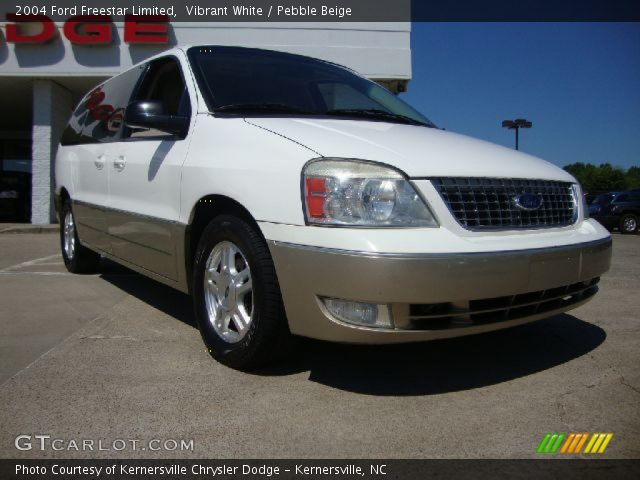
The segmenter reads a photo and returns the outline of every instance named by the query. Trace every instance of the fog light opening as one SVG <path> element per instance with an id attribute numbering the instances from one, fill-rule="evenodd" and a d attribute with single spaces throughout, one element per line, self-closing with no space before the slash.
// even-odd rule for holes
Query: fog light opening
<path id="1" fill-rule="evenodd" d="M 328 312 L 335 318 L 340 321 L 361 326 L 385 328 L 393 328 L 393 323 L 389 306 L 384 304 L 378 304 L 350 301 L 332 298 L 323 298 L 322 300 Z"/>

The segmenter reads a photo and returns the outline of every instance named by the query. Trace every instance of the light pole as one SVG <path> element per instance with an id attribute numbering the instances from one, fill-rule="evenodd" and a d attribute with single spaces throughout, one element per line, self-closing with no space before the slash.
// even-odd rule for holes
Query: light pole
<path id="1" fill-rule="evenodd" d="M 513 120 L 504 120 L 502 123 L 502 127 L 509 129 L 515 129 L 515 149 L 519 151 L 519 128 L 531 128 L 533 123 L 524 119 L 520 118 Z"/>

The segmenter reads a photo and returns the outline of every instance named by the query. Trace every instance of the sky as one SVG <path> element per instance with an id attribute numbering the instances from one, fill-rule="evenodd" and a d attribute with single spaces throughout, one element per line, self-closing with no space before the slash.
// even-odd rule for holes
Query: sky
<path id="1" fill-rule="evenodd" d="M 525 118 L 533 122 L 533 128 L 520 131 L 520 149 L 561 166 L 576 162 L 600 164 L 606 162 L 625 168 L 635 165 L 640 167 L 640 24 L 620 23 L 413 23 L 411 37 L 412 59 L 412 80 L 402 98 L 428 117 L 438 126 L 453 131 L 511 147 L 515 144 L 514 131 L 500 127 L 503 119 Z"/>

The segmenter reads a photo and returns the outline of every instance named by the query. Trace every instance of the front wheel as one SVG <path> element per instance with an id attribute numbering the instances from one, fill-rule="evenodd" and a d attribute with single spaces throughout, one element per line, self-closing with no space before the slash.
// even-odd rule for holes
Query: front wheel
<path id="1" fill-rule="evenodd" d="M 60 218 L 60 241 L 62 254 L 65 266 L 70 273 L 87 273 L 94 272 L 97 268 L 100 259 L 100 255 L 85 247 L 81 244 L 77 232 L 75 220 L 72 209 L 71 202 L 67 199 L 62 206 Z"/>
<path id="2" fill-rule="evenodd" d="M 271 361 L 286 351 L 291 342 L 291 336 L 288 329 L 275 269 L 267 245 L 254 227 L 238 217 L 227 215 L 220 215 L 211 221 L 203 233 L 196 252 L 193 273 L 193 291 L 194 307 L 198 324 L 202 337 L 212 356 L 225 365 L 239 369 L 253 368 Z"/>
<path id="3" fill-rule="evenodd" d="M 638 219 L 635 215 L 631 214 L 625 214 L 621 217 L 619 226 L 621 233 L 626 234 L 631 234 L 636 232 L 638 228 Z"/>

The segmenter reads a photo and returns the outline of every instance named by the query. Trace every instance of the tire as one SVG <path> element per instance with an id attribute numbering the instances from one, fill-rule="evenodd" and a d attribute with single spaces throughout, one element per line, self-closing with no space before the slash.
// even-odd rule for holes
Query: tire
<path id="1" fill-rule="evenodd" d="M 246 370 L 266 365 L 292 350 L 293 339 L 288 328 L 275 268 L 268 247 L 256 228 L 240 218 L 229 215 L 220 215 L 212 220 L 202 234 L 196 252 L 193 269 L 193 301 L 198 326 L 204 342 L 213 358 L 231 368 Z"/>
<path id="2" fill-rule="evenodd" d="M 67 198 L 62 205 L 60 216 L 60 238 L 61 250 L 65 266 L 70 273 L 91 273 L 96 271 L 100 260 L 99 254 L 83 246 L 80 242 L 74 220 L 71 202 Z"/>
<path id="3" fill-rule="evenodd" d="M 631 234 L 635 233 L 638 229 L 638 216 L 631 214 L 623 214 L 620 220 L 619 224 L 619 228 L 622 234 Z"/>

